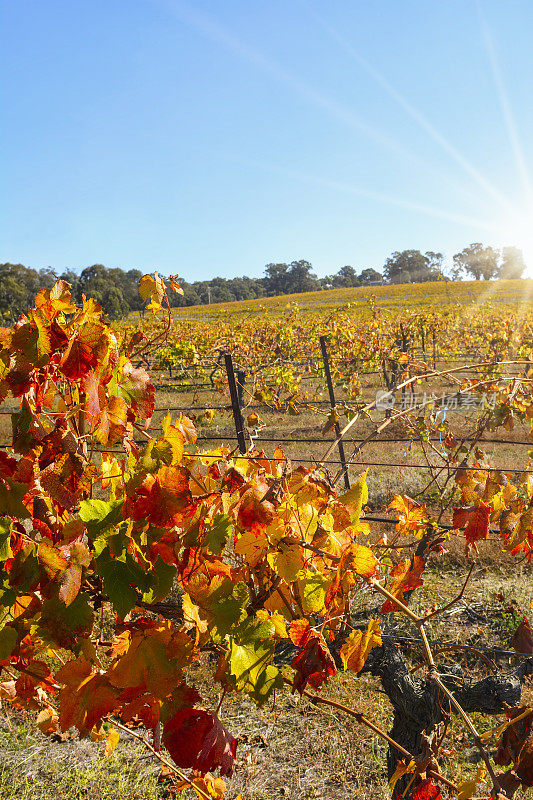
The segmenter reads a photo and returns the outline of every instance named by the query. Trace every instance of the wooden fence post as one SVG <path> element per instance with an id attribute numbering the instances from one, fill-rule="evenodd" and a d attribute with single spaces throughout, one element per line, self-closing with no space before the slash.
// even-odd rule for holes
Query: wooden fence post
<path id="1" fill-rule="evenodd" d="M 235 373 L 231 353 L 225 353 L 224 356 L 234 420 L 238 444 L 240 453 L 244 455 L 247 451 L 245 440 L 243 419 L 241 410 L 242 404 L 244 385 L 244 373 L 239 369 L 239 382 L 241 403 L 239 399 L 239 392 L 235 378 Z"/>
<path id="2" fill-rule="evenodd" d="M 335 410 L 336 402 L 330 369 L 325 335 L 319 338 L 329 395 L 330 403 L 332 410 Z M 338 448 L 340 457 L 344 472 L 344 480 L 346 488 L 350 490 L 350 481 L 348 473 L 343 442 L 341 438 L 338 443 Z M 335 433 L 337 438 L 341 436 L 341 430 L 339 422 L 337 420 L 334 424 Z"/>

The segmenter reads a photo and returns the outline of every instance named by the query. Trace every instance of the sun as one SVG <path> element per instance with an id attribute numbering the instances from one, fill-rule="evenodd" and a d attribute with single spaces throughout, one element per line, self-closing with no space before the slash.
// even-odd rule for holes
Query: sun
<path id="1" fill-rule="evenodd" d="M 527 211 L 518 214 L 508 221 L 508 224 L 502 226 L 500 236 L 501 247 L 509 246 L 516 247 L 522 251 L 526 268 L 524 277 L 533 277 L 533 204 L 527 208 Z"/>

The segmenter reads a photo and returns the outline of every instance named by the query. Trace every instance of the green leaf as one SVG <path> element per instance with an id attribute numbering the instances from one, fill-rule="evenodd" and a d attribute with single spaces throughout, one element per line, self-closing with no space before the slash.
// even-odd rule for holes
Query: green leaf
<path id="1" fill-rule="evenodd" d="M 5 581 L 3 586 L 0 590 L 0 607 L 9 608 L 13 606 L 20 592 L 16 589 L 7 587 Z"/>
<path id="2" fill-rule="evenodd" d="M 272 622 L 261 622 L 248 618 L 239 627 L 234 636 L 230 637 L 228 659 L 228 669 L 231 679 L 237 690 L 246 692 L 259 704 L 264 703 L 268 698 L 275 688 L 282 688 L 283 682 L 279 670 L 271 664 L 275 650 L 274 634 L 275 630 Z"/>
<path id="3" fill-rule="evenodd" d="M 214 592 L 210 599 L 209 611 L 213 616 L 217 634 L 222 637 L 230 633 L 234 626 L 240 623 L 246 614 L 246 609 L 250 601 L 249 590 L 243 582 L 239 582 L 234 585 L 228 580 L 223 583 L 220 588 Z"/>
<path id="4" fill-rule="evenodd" d="M 149 441 L 139 461 L 140 466 L 145 470 L 153 474 L 163 465 L 168 466 L 172 464 L 173 454 L 171 443 L 163 439 Z"/>
<path id="5" fill-rule="evenodd" d="M 0 520 L 0 561 L 4 562 L 5 561 L 13 556 L 13 554 L 10 543 L 11 537 L 11 531 L 12 525 L 11 520 L 4 518 Z"/>
<path id="6" fill-rule="evenodd" d="M 15 452 L 23 455 L 27 453 L 34 443 L 34 436 L 31 430 L 33 419 L 32 415 L 26 402 L 24 402 L 21 408 L 20 412 L 11 413 L 12 435 L 13 445 Z"/>
<path id="7" fill-rule="evenodd" d="M 19 519 L 26 519 L 31 516 L 26 507 L 22 501 L 29 488 L 29 484 L 15 483 L 10 478 L 3 478 L 4 483 L 0 483 L 0 514 L 4 514 Z"/>
<path id="8" fill-rule="evenodd" d="M 207 530 L 206 544 L 211 553 L 217 556 L 221 554 L 228 538 L 231 532 L 231 522 L 229 518 L 226 514 L 217 514 L 214 518 L 211 528 Z"/>
<path id="9" fill-rule="evenodd" d="M 104 591 L 120 617 L 124 618 L 138 602 L 139 594 L 133 584 L 143 592 L 150 590 L 148 576 L 133 558 L 127 553 L 124 560 L 112 558 L 107 547 L 101 554 L 95 561 L 98 574 L 102 577 Z"/>
<path id="10" fill-rule="evenodd" d="M 147 575 L 151 585 L 151 588 L 143 594 L 143 601 L 149 603 L 160 601 L 168 595 L 172 588 L 173 582 L 178 569 L 173 565 L 167 565 L 159 556 L 152 570 Z"/>
<path id="11" fill-rule="evenodd" d="M 123 500 L 113 500 L 106 502 L 99 500 L 85 500 L 80 503 L 80 509 L 79 513 L 80 519 L 85 523 L 88 533 L 90 539 L 95 539 L 106 534 L 117 526 L 123 521 L 122 512 Z"/>
<path id="12" fill-rule="evenodd" d="M 6 626 L 0 632 L 0 661 L 9 658 L 17 643 L 18 637 L 17 631 L 13 628 Z"/>

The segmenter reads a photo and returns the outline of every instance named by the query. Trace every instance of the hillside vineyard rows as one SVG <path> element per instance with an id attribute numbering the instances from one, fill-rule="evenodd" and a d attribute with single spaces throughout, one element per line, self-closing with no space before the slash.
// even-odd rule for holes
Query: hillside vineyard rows
<path id="1" fill-rule="evenodd" d="M 30 712 L 39 731 L 51 737 L 74 729 L 110 757 L 122 736 L 140 736 L 153 757 L 160 760 L 168 791 L 201 798 L 235 797 L 231 776 L 239 762 L 237 734 L 225 722 L 225 706 L 239 696 L 264 709 L 288 693 L 309 700 L 319 710 L 347 716 L 384 742 L 388 759 L 381 766 L 394 799 L 510 798 L 533 786 L 533 714 L 524 687 L 533 669 L 533 640 L 527 610 L 519 609 L 510 642 L 465 641 L 451 623 L 488 548 L 513 569 L 527 569 L 533 553 L 533 471 L 529 459 L 533 412 L 533 315 L 526 295 L 527 281 L 500 281 L 498 287 L 464 284 L 381 287 L 376 292 L 326 293 L 207 309 L 172 311 L 167 299 L 178 283 L 145 274 L 138 287 L 146 312 L 112 326 L 91 297 L 77 307 L 64 280 L 37 294 L 33 308 L 10 328 L 0 329 L 0 563 L 0 698 L 18 712 Z M 459 592 L 424 605 L 419 599 L 452 555 L 464 571 Z M 384 728 L 358 707 L 357 685 L 363 682 L 390 702 L 390 722 Z M 349 704 L 332 700 L 326 691 L 343 675 L 354 683 Z M 219 700 L 203 698 L 196 678 L 200 667 Z M 476 751 L 476 769 L 458 756 L 464 740 Z M 324 716 L 324 738 L 335 719 Z"/>

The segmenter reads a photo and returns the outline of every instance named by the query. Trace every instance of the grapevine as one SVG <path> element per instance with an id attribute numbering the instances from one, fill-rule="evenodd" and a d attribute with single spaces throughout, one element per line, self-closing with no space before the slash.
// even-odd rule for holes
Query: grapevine
<path id="1" fill-rule="evenodd" d="M 527 470 L 516 478 L 491 466 L 480 442 L 486 431 L 533 420 L 533 393 L 528 368 L 532 342 L 527 320 L 500 321 L 490 342 L 482 335 L 481 320 L 473 316 L 466 345 L 475 355 L 468 378 L 458 378 L 461 388 L 479 396 L 489 388 L 497 395 L 496 407 L 482 416 L 473 442 L 466 443 L 441 420 L 434 405 L 404 415 L 422 438 L 440 430 L 446 465 L 432 468 L 431 480 L 439 481 L 439 504 L 396 495 L 387 507 L 395 528 L 391 536 L 371 527 L 365 471 L 344 494 L 324 467 L 333 444 L 315 467 L 292 466 L 279 447 L 270 455 L 252 445 L 244 456 L 228 446 L 200 450 L 195 426 L 188 416 L 167 414 L 155 430 L 155 387 L 143 363 L 176 355 L 180 372 L 218 350 L 232 349 L 249 368 L 265 364 L 265 346 L 274 349 L 278 404 L 295 405 L 301 378 L 290 362 L 311 356 L 310 332 L 323 333 L 323 321 L 306 322 L 293 304 L 283 325 L 254 321 L 254 337 L 246 319 L 230 336 L 227 326 L 192 346 L 172 318 L 166 284 L 158 275 L 141 279 L 140 293 L 152 318 L 140 329 L 113 329 L 93 299 L 76 308 L 64 280 L 36 295 L 34 308 L 0 335 L 0 399 L 17 403 L 10 448 L 0 454 L 0 558 L 2 565 L 0 651 L 0 697 L 35 714 L 36 724 L 46 735 L 75 728 L 82 737 L 104 738 L 111 753 L 120 732 L 137 722 L 152 734 L 150 747 L 160 755 L 160 739 L 173 761 L 165 764 L 176 789 L 191 788 L 202 798 L 222 797 L 236 757 L 237 739 L 223 724 L 224 698 L 231 693 L 247 695 L 260 706 L 289 689 L 320 705 L 333 705 L 319 690 L 340 671 L 384 677 L 390 663 L 402 664 L 382 626 L 382 615 L 394 614 L 413 627 L 423 644 L 425 676 L 416 687 L 435 697 L 445 725 L 454 713 L 476 746 L 486 770 L 485 797 L 509 797 L 533 783 L 531 709 L 519 707 L 521 680 L 512 683 L 513 706 L 496 698 L 490 713 L 508 711 L 493 735 L 500 744 L 495 764 L 474 721 L 455 680 L 441 670 L 427 632 L 429 623 L 451 604 L 415 613 L 410 601 L 451 536 L 463 536 L 470 561 L 493 532 L 516 558 L 533 558 L 533 483 Z M 432 368 L 426 360 L 400 350 L 397 326 L 374 310 L 358 330 L 348 312 L 326 322 L 340 375 L 357 398 L 357 370 L 387 368 L 387 359 L 401 365 L 394 391 L 434 376 L 453 378 L 463 367 Z M 337 706 L 390 744 L 389 775 L 394 796 L 437 799 L 449 789 L 469 798 L 478 788 L 457 776 L 448 776 L 441 761 L 442 737 L 433 725 L 407 746 L 353 707 Z M 454 321 L 414 314 L 401 324 L 411 341 L 439 330 L 441 348 L 458 339 Z M 191 678 L 192 669 L 204 657 L 222 696 L 218 708 L 207 708 Z M 380 604 L 379 614 L 361 624 L 352 618 L 353 599 L 364 593 Z M 376 404 L 354 401 L 343 435 Z M 273 404 L 272 388 L 259 376 L 251 394 Z M 102 640 L 103 613 L 112 615 L 112 639 Z M 507 375 L 510 365 L 523 370 L 518 377 Z M 378 425 L 384 431 L 393 418 Z"/>

